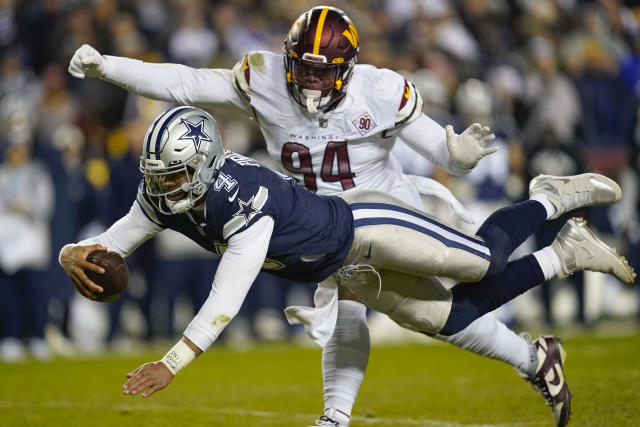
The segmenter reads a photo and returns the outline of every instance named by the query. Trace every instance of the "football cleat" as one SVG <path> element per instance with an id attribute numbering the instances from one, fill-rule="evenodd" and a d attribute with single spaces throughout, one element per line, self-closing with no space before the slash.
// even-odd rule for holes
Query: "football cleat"
<path id="1" fill-rule="evenodd" d="M 630 284 L 635 280 L 636 274 L 624 256 L 618 254 L 615 249 L 607 245 L 591 230 L 587 226 L 586 220 L 579 218 L 570 218 L 559 232 L 551 246 L 559 257 L 561 262 L 562 270 L 557 277 L 562 280 L 575 272 L 585 270 L 600 272 L 610 274 L 614 276 L 623 283 Z"/>
<path id="2" fill-rule="evenodd" d="M 340 427 L 340 426 L 339 422 L 332 419 L 324 415 L 317 420 L 316 421 L 314 426 L 308 426 L 311 427 L 323 426 L 328 427 Z"/>
<path id="3" fill-rule="evenodd" d="M 315 426 L 308 426 L 311 427 L 323 426 L 328 427 L 342 427 L 343 425 L 336 419 L 339 416 L 350 417 L 345 413 L 340 411 L 334 408 L 326 408 L 323 415 L 315 422 Z"/>
<path id="4" fill-rule="evenodd" d="M 564 373 L 564 362 L 566 358 L 566 353 L 561 344 L 562 340 L 553 336 L 541 336 L 532 343 L 537 353 L 538 362 L 535 374 L 531 376 L 525 373 L 518 371 L 521 376 L 527 381 L 531 383 L 532 387 L 545 399 L 546 404 L 550 407 L 554 421 L 557 427 L 562 427 L 567 425 L 571 414 L 571 394 L 566 383 Z"/>
<path id="5" fill-rule="evenodd" d="M 569 211 L 585 206 L 608 205 L 618 202 L 622 195 L 621 189 L 616 182 L 602 175 L 593 173 L 585 173 L 580 175 L 568 176 L 539 175 L 530 182 L 529 191 L 530 197 L 539 194 L 545 194 L 557 210 L 549 219 L 554 219 Z"/>

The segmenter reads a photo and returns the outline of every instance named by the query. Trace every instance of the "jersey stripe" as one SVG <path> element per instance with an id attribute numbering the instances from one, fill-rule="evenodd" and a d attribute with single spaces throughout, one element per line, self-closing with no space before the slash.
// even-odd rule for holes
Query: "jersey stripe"
<path id="1" fill-rule="evenodd" d="M 250 86 L 250 68 L 248 62 L 248 55 L 246 55 L 243 61 L 243 67 L 244 75 L 247 85 Z"/>
<path id="2" fill-rule="evenodd" d="M 391 224 L 404 226 L 424 233 L 436 238 L 450 247 L 455 247 L 465 249 L 487 259 L 490 259 L 490 252 L 485 243 L 481 240 L 473 238 L 425 216 L 419 214 L 408 209 L 393 205 L 378 203 L 355 203 L 350 205 L 353 212 L 356 227 L 366 225 Z"/>
<path id="3" fill-rule="evenodd" d="M 313 52 L 314 56 L 319 54 L 320 43 L 322 35 L 322 32 L 326 16 L 328 13 L 329 9 L 325 7 L 321 12 L 316 30 L 314 42 Z"/>
<path id="4" fill-rule="evenodd" d="M 404 81 L 404 85 L 403 94 L 401 100 L 400 105 L 398 109 L 399 111 L 402 110 L 409 98 L 411 93 L 409 85 L 406 79 Z"/>

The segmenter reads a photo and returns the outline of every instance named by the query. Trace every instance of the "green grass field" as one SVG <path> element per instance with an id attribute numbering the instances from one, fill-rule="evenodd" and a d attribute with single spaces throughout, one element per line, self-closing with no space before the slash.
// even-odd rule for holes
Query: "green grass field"
<path id="1" fill-rule="evenodd" d="M 223 347 L 213 348 L 179 374 L 168 388 L 147 399 L 121 395 L 124 373 L 143 362 L 160 357 L 164 349 L 128 358 L 112 355 L 99 358 L 57 359 L 49 363 L 33 362 L 0 365 L 2 376 L 0 383 L 0 426 L 306 426 L 312 424 L 322 409 L 320 350 L 283 345 L 258 346 L 246 352 L 237 352 Z M 409 345 L 394 347 L 373 347 L 369 368 L 355 408 L 352 426 L 547 426 L 553 425 L 549 411 L 540 397 L 506 365 L 470 354 L 448 345 Z M 570 426 L 640 426 L 640 331 L 623 337 L 603 337 L 590 334 L 564 340 L 568 353 L 566 376 L 573 395 L 573 413 Z"/>

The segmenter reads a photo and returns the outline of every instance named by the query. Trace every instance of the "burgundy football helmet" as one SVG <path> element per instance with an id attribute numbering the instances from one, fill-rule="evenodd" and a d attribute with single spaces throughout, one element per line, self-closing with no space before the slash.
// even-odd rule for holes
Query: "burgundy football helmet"
<path id="1" fill-rule="evenodd" d="M 345 95 L 345 88 L 357 59 L 359 48 L 359 38 L 357 30 L 348 16 L 341 10 L 333 7 L 319 6 L 311 9 L 301 15 L 292 26 L 284 42 L 283 50 L 288 90 L 297 102 L 308 109 L 309 113 L 314 113 L 319 109 L 326 111 L 334 107 Z"/>

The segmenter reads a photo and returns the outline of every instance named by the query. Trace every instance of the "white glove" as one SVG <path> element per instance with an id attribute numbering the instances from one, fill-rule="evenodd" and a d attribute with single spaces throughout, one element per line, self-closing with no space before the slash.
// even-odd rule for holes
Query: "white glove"
<path id="1" fill-rule="evenodd" d="M 479 123 L 474 123 L 467 128 L 462 134 L 456 135 L 451 125 L 446 126 L 446 130 L 447 144 L 451 158 L 456 166 L 462 169 L 473 169 L 483 157 L 497 151 L 498 147 L 485 148 L 486 144 L 495 139 L 495 135 L 491 133 L 489 127 L 482 127 Z"/>
<path id="2" fill-rule="evenodd" d="M 107 66 L 107 60 L 98 51 L 88 44 L 83 44 L 74 54 L 69 65 L 68 70 L 71 75 L 77 78 L 83 79 L 87 77 L 101 78 L 105 75 Z"/>

